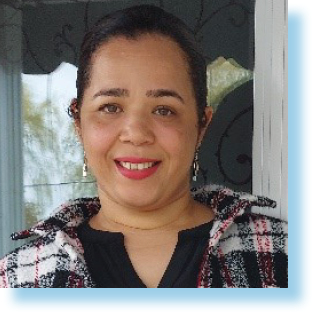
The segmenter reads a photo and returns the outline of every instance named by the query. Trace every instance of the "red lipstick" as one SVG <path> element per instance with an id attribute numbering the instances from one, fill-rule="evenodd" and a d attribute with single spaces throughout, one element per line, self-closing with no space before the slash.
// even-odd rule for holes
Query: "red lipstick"
<path id="1" fill-rule="evenodd" d="M 115 159 L 116 166 L 119 172 L 124 176 L 130 179 L 139 180 L 149 177 L 155 173 L 159 167 L 161 161 L 155 159 L 135 157 L 121 157 Z"/>

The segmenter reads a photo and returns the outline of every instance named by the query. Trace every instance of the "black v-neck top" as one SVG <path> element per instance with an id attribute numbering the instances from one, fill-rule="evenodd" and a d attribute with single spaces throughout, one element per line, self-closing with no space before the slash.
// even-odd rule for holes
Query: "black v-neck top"
<path id="1" fill-rule="evenodd" d="M 78 228 L 78 236 L 83 246 L 86 263 L 92 278 L 98 288 L 147 288 L 141 280 L 134 269 L 124 245 L 124 234 L 117 232 L 100 231 L 91 228 L 87 221 Z M 178 241 L 168 266 L 157 288 L 193 288 L 197 287 L 197 279 L 203 257 L 209 238 L 209 233 L 212 226 L 212 221 L 199 226 L 178 232 Z"/>

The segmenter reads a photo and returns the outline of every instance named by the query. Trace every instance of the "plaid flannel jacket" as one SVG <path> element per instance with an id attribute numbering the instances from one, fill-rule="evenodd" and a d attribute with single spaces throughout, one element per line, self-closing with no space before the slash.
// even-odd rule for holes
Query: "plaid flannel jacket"
<path id="1" fill-rule="evenodd" d="M 191 190 L 194 198 L 204 204 L 212 207 L 216 213 L 213 226 L 209 232 L 209 241 L 203 257 L 196 287 L 208 288 L 213 287 L 235 288 L 258 287 L 266 288 L 271 287 L 288 287 L 287 223 L 279 219 L 256 214 L 250 212 L 252 206 L 269 207 L 275 207 L 275 203 L 271 199 L 234 192 L 225 188 L 209 186 Z M 15 250 L 0 260 L 0 288 L 59 287 L 74 288 L 91 287 L 95 286 L 84 259 L 83 247 L 77 236 L 77 227 L 84 221 L 89 219 L 100 210 L 99 198 L 82 198 L 67 203 L 59 207 L 47 220 L 39 222 L 35 226 L 28 230 L 13 234 L 11 239 L 20 239 L 32 236 L 37 236 L 37 238 Z"/>

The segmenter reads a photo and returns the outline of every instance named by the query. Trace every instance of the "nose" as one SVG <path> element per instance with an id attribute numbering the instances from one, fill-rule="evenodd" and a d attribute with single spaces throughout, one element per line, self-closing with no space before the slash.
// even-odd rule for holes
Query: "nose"
<path id="1" fill-rule="evenodd" d="M 149 121 L 146 117 L 138 115 L 138 117 L 131 116 L 124 120 L 122 129 L 121 130 L 119 138 L 121 142 L 126 143 L 130 143 L 134 145 L 138 146 L 146 144 L 152 144 L 155 138 L 153 131 L 150 125 Z"/>

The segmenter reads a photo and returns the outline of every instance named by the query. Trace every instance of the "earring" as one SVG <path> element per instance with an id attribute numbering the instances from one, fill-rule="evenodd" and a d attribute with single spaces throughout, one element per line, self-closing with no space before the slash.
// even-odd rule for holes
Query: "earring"
<path id="1" fill-rule="evenodd" d="M 82 171 L 82 175 L 83 177 L 87 177 L 88 168 L 87 165 L 87 161 L 85 151 L 84 152 L 84 161 Z"/>
<path id="2" fill-rule="evenodd" d="M 197 181 L 197 179 L 199 171 L 199 148 L 198 148 L 195 153 L 193 164 L 193 181 Z"/>

